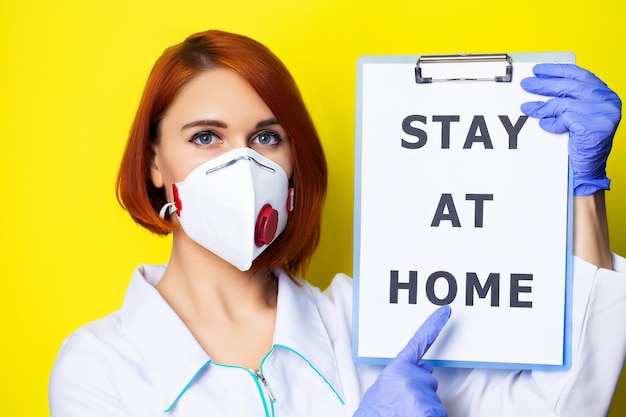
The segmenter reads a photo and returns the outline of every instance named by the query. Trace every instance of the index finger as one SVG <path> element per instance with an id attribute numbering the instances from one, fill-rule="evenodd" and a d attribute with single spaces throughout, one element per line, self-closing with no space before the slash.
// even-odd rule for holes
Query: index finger
<path id="1" fill-rule="evenodd" d="M 573 64 L 567 63 L 542 63 L 534 66 L 533 68 L 533 72 L 536 76 L 541 78 L 546 77 L 563 78 L 567 78 L 579 81 L 585 83 L 593 84 L 599 86 L 608 86 L 603 81 L 590 71 Z"/>
<path id="2" fill-rule="evenodd" d="M 450 306 L 446 305 L 436 309 L 420 327 L 402 351 L 398 354 L 397 358 L 407 360 L 417 365 L 432 344 L 436 339 L 442 329 L 449 319 L 451 312 Z"/>
<path id="3" fill-rule="evenodd" d="M 520 86 L 528 92 L 546 96 L 557 97 L 565 97 L 579 100 L 604 101 L 619 101 L 617 95 L 604 84 L 587 83 L 571 78 L 559 78 L 529 77 L 521 80 Z"/>

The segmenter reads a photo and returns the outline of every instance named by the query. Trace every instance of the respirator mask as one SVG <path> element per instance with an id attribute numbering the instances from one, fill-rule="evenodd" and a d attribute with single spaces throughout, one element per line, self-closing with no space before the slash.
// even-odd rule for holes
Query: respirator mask
<path id="1" fill-rule="evenodd" d="M 249 148 L 244 147 L 227 152 L 204 163 L 192 170 L 183 181 L 172 184 L 174 201 L 166 204 L 160 211 L 160 216 L 164 218 L 166 210 L 178 217 L 182 229 L 192 240 L 233 265 L 242 271 L 249 270 L 253 262 L 286 227 L 288 216 L 293 209 L 293 188 L 289 188 L 289 181 L 285 172 L 278 164 Z"/>

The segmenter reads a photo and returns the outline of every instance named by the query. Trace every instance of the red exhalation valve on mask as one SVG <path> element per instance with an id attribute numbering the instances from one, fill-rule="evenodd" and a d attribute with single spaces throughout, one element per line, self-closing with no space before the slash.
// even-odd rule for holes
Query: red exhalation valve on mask
<path id="1" fill-rule="evenodd" d="M 268 204 L 262 207 L 256 222 L 255 233 L 255 243 L 257 247 L 270 244 L 274 238 L 276 234 L 278 223 L 278 211 L 274 209 Z"/>

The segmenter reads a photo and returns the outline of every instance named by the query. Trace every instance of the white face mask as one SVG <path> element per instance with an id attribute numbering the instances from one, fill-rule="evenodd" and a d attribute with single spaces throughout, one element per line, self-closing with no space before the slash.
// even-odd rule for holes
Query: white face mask
<path id="1" fill-rule="evenodd" d="M 166 204 L 161 210 L 160 214 L 163 218 L 167 209 L 178 216 L 183 230 L 192 240 L 243 271 L 250 269 L 252 263 L 284 229 L 287 223 L 288 214 L 293 208 L 293 189 L 289 188 L 287 175 L 279 165 L 249 148 L 239 148 L 213 158 L 192 170 L 182 182 L 173 184 L 174 202 Z"/>

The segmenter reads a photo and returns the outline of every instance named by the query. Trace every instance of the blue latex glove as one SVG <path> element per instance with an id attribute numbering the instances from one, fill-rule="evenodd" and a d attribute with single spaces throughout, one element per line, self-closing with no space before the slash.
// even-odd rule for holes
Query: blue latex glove
<path id="1" fill-rule="evenodd" d="M 621 102 L 618 96 L 602 81 L 592 73 L 573 64 L 538 64 L 533 69 L 535 76 L 523 79 L 520 85 L 528 92 L 555 97 L 543 102 L 529 102 L 522 105 L 520 110 L 531 117 L 540 118 L 539 124 L 545 130 L 552 133 L 560 133 L 569 132 L 569 157 L 574 176 L 574 195 L 590 195 L 601 189 L 609 189 L 610 180 L 606 176 L 606 163 L 612 144 L 613 138 L 621 117 Z"/>
<path id="2" fill-rule="evenodd" d="M 432 365 L 425 363 L 418 363 L 434 341 L 448 320 L 451 311 L 449 306 L 442 306 L 433 313 L 420 327 L 404 349 L 386 366 L 372 386 L 368 389 L 353 417 L 447 417 L 447 412 L 436 393 L 438 382 L 432 374 Z"/>

